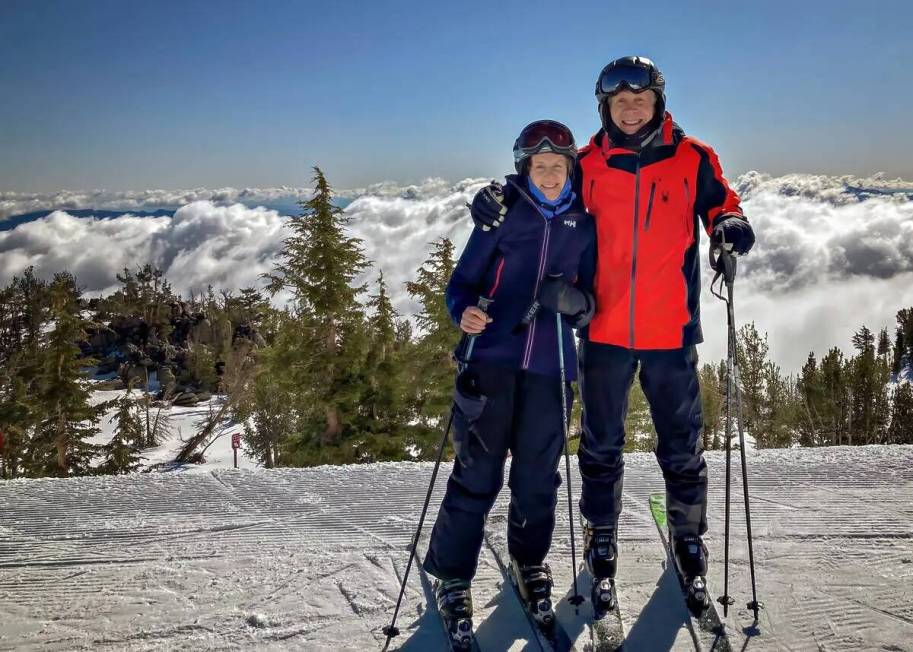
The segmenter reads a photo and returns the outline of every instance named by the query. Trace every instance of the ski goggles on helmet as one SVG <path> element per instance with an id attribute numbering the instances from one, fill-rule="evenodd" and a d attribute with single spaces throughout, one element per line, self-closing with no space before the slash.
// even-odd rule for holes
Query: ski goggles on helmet
<path id="1" fill-rule="evenodd" d="M 517 139 L 514 146 L 515 159 L 519 157 L 527 157 L 543 151 L 548 151 L 571 156 L 576 156 L 577 152 L 575 142 L 572 134 L 568 127 L 558 122 L 550 120 L 540 120 L 526 126 Z"/>
<path id="2" fill-rule="evenodd" d="M 635 64 L 616 64 L 608 67 L 602 71 L 597 83 L 596 94 L 601 97 L 614 94 L 626 89 L 636 93 L 653 88 L 656 84 L 653 74 L 653 69 Z"/>

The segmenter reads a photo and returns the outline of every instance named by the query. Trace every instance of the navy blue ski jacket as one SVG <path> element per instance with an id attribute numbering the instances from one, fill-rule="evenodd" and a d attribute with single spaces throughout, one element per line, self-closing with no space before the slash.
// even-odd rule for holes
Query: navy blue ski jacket
<path id="1" fill-rule="evenodd" d="M 528 190 L 525 177 L 511 175 L 506 178 L 506 194 L 516 194 L 501 227 L 487 231 L 475 226 L 450 279 L 446 293 L 446 304 L 452 319 L 458 326 L 465 308 L 477 305 L 481 295 L 493 300 L 487 311 L 493 321 L 475 339 L 470 359 L 547 375 L 559 376 L 559 359 L 555 313 L 540 309 L 528 323 L 523 323 L 535 301 L 542 281 L 548 275 L 558 274 L 590 292 L 596 264 L 595 225 L 576 198 L 568 210 L 553 216 Z M 575 324 L 573 319 L 565 316 L 563 330 L 564 363 L 567 381 L 576 379 L 577 363 L 572 328 L 584 324 Z M 468 339 L 464 336 L 456 352 L 457 359 L 463 360 Z"/>

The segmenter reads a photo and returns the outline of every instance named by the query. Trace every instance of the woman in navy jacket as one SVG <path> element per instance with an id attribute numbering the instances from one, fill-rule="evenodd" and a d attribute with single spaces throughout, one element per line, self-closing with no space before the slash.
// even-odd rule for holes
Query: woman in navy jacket
<path id="1" fill-rule="evenodd" d="M 591 217 L 584 212 L 572 188 L 571 172 L 576 161 L 576 146 L 566 126 L 549 120 L 528 124 L 513 147 L 517 174 L 506 177 L 506 192 L 515 195 L 503 226 L 495 230 L 475 227 L 453 273 L 446 294 L 447 307 L 454 322 L 466 333 L 455 354 L 461 368 L 456 385 L 452 431 L 456 457 L 423 566 L 440 580 L 436 592 L 442 615 L 458 618 L 471 618 L 470 583 L 476 571 L 486 517 L 502 487 L 505 461 L 509 450 L 512 459 L 508 483 L 511 490 L 508 526 L 508 551 L 531 609 L 544 625 L 554 618 L 550 603 L 551 577 L 545 558 L 551 543 L 560 477 L 557 470 L 564 441 L 564 399 L 569 416 L 573 395 L 569 383 L 561 387 L 556 312 L 563 315 L 561 343 L 568 382 L 576 376 L 576 352 L 571 329 L 584 326 L 594 314 L 594 304 L 590 286 L 595 266 L 595 230 Z"/>

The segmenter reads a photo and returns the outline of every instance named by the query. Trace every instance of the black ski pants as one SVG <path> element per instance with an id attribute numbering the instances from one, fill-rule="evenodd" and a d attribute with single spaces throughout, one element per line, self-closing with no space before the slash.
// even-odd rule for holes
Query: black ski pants
<path id="1" fill-rule="evenodd" d="M 583 430 L 578 456 L 582 479 L 581 514 L 593 525 L 616 528 L 622 507 L 625 432 L 624 428 L 631 385 L 639 366 L 639 378 L 650 409 L 657 436 L 655 453 L 665 479 L 668 523 L 673 536 L 706 532 L 707 472 L 701 449 L 702 415 L 696 351 L 693 346 L 672 350 L 634 350 L 582 340 L 580 355 L 580 382 L 583 407 Z"/>
<path id="2" fill-rule="evenodd" d="M 484 397 L 484 406 L 476 415 L 457 394 L 452 432 L 459 450 L 436 521 L 423 565 L 427 572 L 441 579 L 470 579 L 474 577 L 483 540 L 485 520 L 503 485 L 505 461 L 509 450 L 512 456 L 508 483 L 511 493 L 508 517 L 508 552 L 522 564 L 542 564 L 550 547 L 555 523 L 555 511 L 561 478 L 557 470 L 564 443 L 563 417 L 560 378 L 504 368 L 484 363 L 470 363 L 465 373 L 471 374 L 477 390 Z M 565 387 L 569 414 L 574 395 L 568 382 Z"/>

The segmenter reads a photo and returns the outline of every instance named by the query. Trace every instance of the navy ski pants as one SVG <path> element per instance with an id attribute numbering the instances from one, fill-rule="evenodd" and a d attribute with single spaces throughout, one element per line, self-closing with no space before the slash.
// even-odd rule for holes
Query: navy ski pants
<path id="1" fill-rule="evenodd" d="M 634 350 L 582 340 L 580 349 L 580 382 L 583 407 L 583 431 L 578 456 L 582 480 L 581 513 L 591 524 L 616 528 L 622 505 L 625 432 L 624 427 L 630 389 L 639 365 L 639 379 L 648 402 L 657 435 L 656 456 L 662 470 L 666 487 L 668 524 L 673 535 L 702 534 L 706 531 L 707 472 L 700 441 L 703 426 L 696 351 L 693 346 L 672 350 Z"/>
<path id="2" fill-rule="evenodd" d="M 479 362 L 469 364 L 467 371 L 475 375 L 479 392 L 486 397 L 484 408 L 468 425 L 458 403 L 455 407 L 453 430 L 455 439 L 466 435 L 460 430 L 470 424 L 478 435 L 460 445 L 464 448 L 455 460 L 423 564 L 427 572 L 441 579 L 473 579 L 483 539 L 486 517 L 502 488 L 505 462 L 509 450 L 512 456 L 508 484 L 511 491 L 508 519 L 508 552 L 522 564 L 542 564 L 550 547 L 555 523 L 555 511 L 561 478 L 557 470 L 564 443 L 560 377 L 507 369 Z M 567 382 L 566 393 L 569 416 L 574 394 Z"/>

